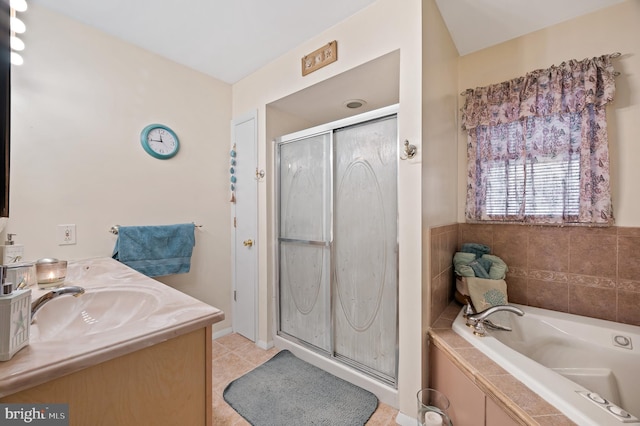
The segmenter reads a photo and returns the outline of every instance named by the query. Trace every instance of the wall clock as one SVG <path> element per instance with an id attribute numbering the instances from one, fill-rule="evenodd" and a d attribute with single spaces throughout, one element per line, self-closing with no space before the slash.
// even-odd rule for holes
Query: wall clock
<path id="1" fill-rule="evenodd" d="M 150 124 L 143 129 L 141 133 L 141 143 L 145 151 L 152 156 L 159 159 L 169 159 L 176 155 L 179 150 L 179 140 L 176 134 L 169 127 L 159 124 Z"/>

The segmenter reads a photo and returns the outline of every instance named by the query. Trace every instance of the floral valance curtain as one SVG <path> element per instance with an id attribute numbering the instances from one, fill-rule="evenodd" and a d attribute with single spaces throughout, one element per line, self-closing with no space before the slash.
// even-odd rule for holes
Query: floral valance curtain
<path id="1" fill-rule="evenodd" d="M 525 76 L 488 86 L 467 90 L 465 104 L 462 110 L 462 127 L 467 131 L 479 125 L 490 125 L 505 124 L 530 116 L 536 116 L 583 111 L 586 105 L 601 107 L 613 100 L 615 89 L 615 72 L 611 63 L 610 54 L 580 61 L 571 60 L 550 68 L 532 71 Z"/>
<path id="2" fill-rule="evenodd" d="M 615 72 L 611 63 L 611 54 L 580 61 L 571 60 L 550 68 L 532 71 L 524 76 L 500 83 L 465 91 L 466 100 L 462 112 L 462 126 L 468 133 L 468 171 L 466 216 L 468 221 L 514 221 L 534 223 L 566 223 L 609 224 L 613 222 L 609 182 L 609 161 L 605 105 L 613 100 L 615 89 Z M 567 176 L 575 176 L 574 194 L 567 192 Z M 579 210 L 572 209 L 568 200 L 579 197 Z M 554 170 L 560 167 L 565 169 L 563 178 Z M 499 186 L 505 194 L 494 194 Z M 542 176 L 548 181 L 543 189 Z M 503 211 L 495 207 L 504 204 Z M 540 208 L 551 204 L 553 208 Z"/>

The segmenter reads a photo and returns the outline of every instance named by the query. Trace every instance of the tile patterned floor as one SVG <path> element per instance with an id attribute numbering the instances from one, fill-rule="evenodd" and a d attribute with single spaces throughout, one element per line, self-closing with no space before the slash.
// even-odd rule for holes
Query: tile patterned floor
<path id="1" fill-rule="evenodd" d="M 212 357 L 213 361 L 212 369 L 213 373 L 213 426 L 241 426 L 250 425 L 242 417 L 225 402 L 222 395 L 227 384 L 268 360 L 277 353 L 277 349 L 263 350 L 257 347 L 254 343 L 240 335 L 234 333 L 224 336 L 213 341 Z M 380 402 L 378 407 L 366 425 L 371 426 L 379 426 L 396 425 L 395 421 L 398 411 L 392 407 Z"/>

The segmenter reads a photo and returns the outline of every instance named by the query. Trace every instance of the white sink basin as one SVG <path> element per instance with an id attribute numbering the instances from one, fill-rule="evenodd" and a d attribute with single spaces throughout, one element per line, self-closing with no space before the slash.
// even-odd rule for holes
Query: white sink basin
<path id="1" fill-rule="evenodd" d="M 142 288 L 105 287 L 87 289 L 85 293 L 77 297 L 66 295 L 60 296 L 50 301 L 39 310 L 31 327 L 31 342 L 39 342 L 58 341 L 78 339 L 84 340 L 108 331 L 134 326 L 137 321 L 143 320 L 156 311 L 160 304 L 160 300 L 152 289 Z"/>

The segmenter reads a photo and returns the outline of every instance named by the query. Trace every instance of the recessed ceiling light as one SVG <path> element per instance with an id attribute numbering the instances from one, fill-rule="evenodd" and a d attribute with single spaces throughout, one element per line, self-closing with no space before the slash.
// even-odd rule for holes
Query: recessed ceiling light
<path id="1" fill-rule="evenodd" d="M 350 99 L 352 100 L 348 100 L 343 103 L 344 106 L 350 109 L 356 109 L 361 107 L 365 105 L 366 101 L 359 99 Z"/>

